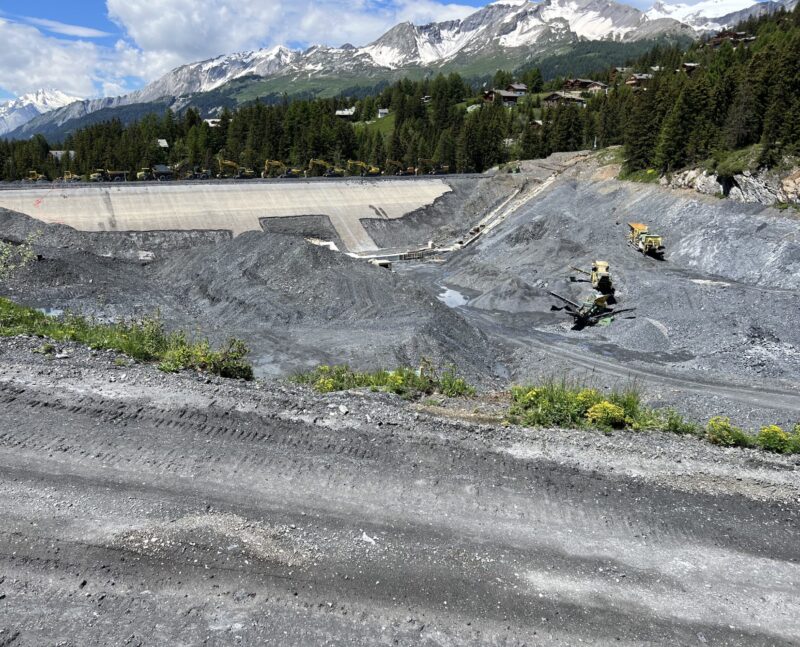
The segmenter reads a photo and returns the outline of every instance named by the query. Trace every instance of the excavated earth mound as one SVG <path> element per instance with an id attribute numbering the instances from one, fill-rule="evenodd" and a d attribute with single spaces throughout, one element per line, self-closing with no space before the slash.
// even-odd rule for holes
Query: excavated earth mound
<path id="1" fill-rule="evenodd" d="M 463 318 L 404 277 L 305 241 L 302 237 L 275 233 L 248 232 L 236 238 L 198 236 L 191 231 L 188 244 L 182 232 L 159 232 L 160 246 L 154 261 L 146 263 L 124 259 L 137 254 L 137 241 L 123 236 L 116 242 L 119 259 L 97 255 L 104 241 L 99 234 L 83 234 L 62 226 L 45 226 L 22 215 L 5 213 L 2 218 L 17 241 L 35 230 L 40 233 L 35 247 L 41 258 L 2 288 L 4 293 L 24 303 L 52 311 L 75 311 L 105 319 L 148 316 L 158 311 L 169 326 L 195 331 L 218 342 L 232 335 L 247 340 L 258 374 L 287 374 L 318 363 L 349 363 L 362 368 L 418 364 L 424 357 L 441 366 L 453 363 L 474 380 L 485 381 L 495 372 L 493 353 L 486 337 Z"/>

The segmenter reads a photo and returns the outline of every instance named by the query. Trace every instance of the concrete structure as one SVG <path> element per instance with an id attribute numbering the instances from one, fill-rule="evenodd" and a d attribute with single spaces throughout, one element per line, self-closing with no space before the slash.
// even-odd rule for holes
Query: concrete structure
<path id="1" fill-rule="evenodd" d="M 260 219 L 306 215 L 327 215 L 349 252 L 375 251 L 377 247 L 359 220 L 368 218 L 394 219 L 430 204 L 452 189 L 440 179 L 421 179 L 410 180 L 288 181 L 211 183 L 207 184 L 129 184 L 70 187 L 53 185 L 0 191 L 0 206 L 19 212 L 49 223 L 61 223 L 83 231 L 220 230 L 231 230 L 234 236 L 250 230 L 261 230 Z"/>

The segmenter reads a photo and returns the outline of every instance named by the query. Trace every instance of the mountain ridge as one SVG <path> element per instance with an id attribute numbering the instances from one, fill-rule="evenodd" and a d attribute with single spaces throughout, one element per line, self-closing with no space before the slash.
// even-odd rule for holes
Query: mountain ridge
<path id="1" fill-rule="evenodd" d="M 16 137 L 27 137 L 44 128 L 60 126 L 98 111 L 122 106 L 168 100 L 177 110 L 191 102 L 191 96 L 212 92 L 242 77 L 311 79 L 323 80 L 344 77 L 384 78 L 399 70 L 435 69 L 503 56 L 517 65 L 545 55 L 557 47 L 584 41 L 630 42 L 667 36 L 696 38 L 711 25 L 720 28 L 735 23 L 726 21 L 726 16 L 734 16 L 737 22 L 753 14 L 795 4 L 798 0 L 705 0 L 698 5 L 669 5 L 660 0 L 647 12 L 610 0 L 498 0 L 479 9 L 463 19 L 417 25 L 410 22 L 398 23 L 378 38 L 362 47 L 313 45 L 303 50 L 281 46 L 223 55 L 179 66 L 141 89 L 124 96 L 83 100 L 30 120 L 7 134 Z M 689 22 L 676 20 L 673 14 Z"/>

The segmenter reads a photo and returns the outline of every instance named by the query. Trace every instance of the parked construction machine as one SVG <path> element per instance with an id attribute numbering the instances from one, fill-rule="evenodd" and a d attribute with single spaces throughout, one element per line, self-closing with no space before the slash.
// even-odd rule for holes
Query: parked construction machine
<path id="1" fill-rule="evenodd" d="M 349 160 L 347 164 L 347 169 L 349 174 L 355 176 L 368 177 L 372 177 L 381 175 L 381 169 L 376 166 L 369 165 L 361 161 L 353 160 Z"/>
<path id="2" fill-rule="evenodd" d="M 649 231 L 649 227 L 646 224 L 630 222 L 629 227 L 628 242 L 642 253 L 663 261 L 665 250 L 661 236 Z"/>
<path id="3" fill-rule="evenodd" d="M 94 169 L 96 170 L 89 174 L 89 181 L 94 182 L 120 182 L 127 181 L 128 171 L 121 171 L 102 169 Z"/>
<path id="4" fill-rule="evenodd" d="M 283 162 L 276 160 L 269 160 L 265 160 L 264 169 L 261 174 L 262 179 L 281 177 L 286 171 L 286 166 Z"/>
<path id="5" fill-rule="evenodd" d="M 235 179 L 251 179 L 256 177 L 256 173 L 253 169 L 244 167 L 231 160 L 224 159 L 221 154 L 216 157 L 218 168 L 217 178 L 222 179 L 230 178 Z"/>
<path id="6" fill-rule="evenodd" d="M 60 177 L 55 181 L 60 182 L 73 183 L 81 181 L 81 177 L 78 175 L 70 171 L 65 171 L 63 176 Z"/>
<path id="7" fill-rule="evenodd" d="M 27 177 L 23 180 L 26 182 L 45 182 L 48 178 L 44 175 L 35 170 L 29 170 Z"/>
<path id="8" fill-rule="evenodd" d="M 384 174 L 388 175 L 403 176 L 415 174 L 415 168 L 405 166 L 402 162 L 394 160 L 386 160 L 386 167 Z"/>
<path id="9" fill-rule="evenodd" d="M 613 295 L 615 291 L 609 267 L 609 263 L 605 261 L 597 260 L 592 263 L 591 271 L 587 271 L 571 265 L 570 269 L 589 277 L 592 287 L 603 295 Z M 579 280 L 574 277 L 570 277 L 573 282 Z"/>
<path id="10" fill-rule="evenodd" d="M 564 306 L 551 306 L 551 310 L 563 310 L 573 318 L 575 323 L 574 329 L 579 330 L 589 325 L 593 325 L 605 318 L 615 316 L 625 312 L 630 312 L 635 310 L 635 308 L 630 308 L 615 310 L 609 307 L 609 295 L 593 296 L 587 297 L 582 304 L 577 303 L 554 292 L 548 292 L 553 296 L 567 304 Z"/>

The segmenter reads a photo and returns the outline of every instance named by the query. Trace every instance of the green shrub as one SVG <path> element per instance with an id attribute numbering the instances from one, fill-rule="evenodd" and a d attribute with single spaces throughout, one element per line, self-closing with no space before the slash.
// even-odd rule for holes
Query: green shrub
<path id="1" fill-rule="evenodd" d="M 73 314 L 62 317 L 51 317 L 33 309 L 18 305 L 9 300 L 0 298 L 0 336 L 31 335 L 62 341 L 78 342 L 94 349 L 115 350 L 141 362 L 157 362 L 160 370 L 174 372 L 187 369 L 198 370 L 230 378 L 253 379 L 253 368 L 244 360 L 249 351 L 242 340 L 231 339 L 218 350 L 213 350 L 207 340 L 190 341 L 184 332 L 167 332 L 158 315 L 135 321 L 122 321 L 110 324 L 99 323 L 92 319 Z"/>
<path id="2" fill-rule="evenodd" d="M 800 423 L 795 424 L 793 431 L 789 439 L 789 453 L 800 453 Z"/>
<path id="3" fill-rule="evenodd" d="M 711 443 L 723 446 L 728 446 L 749 447 L 753 445 L 753 438 L 739 428 L 732 425 L 729 418 L 718 416 L 710 419 L 706 426 L 706 438 Z"/>
<path id="4" fill-rule="evenodd" d="M 791 450 L 791 439 L 790 435 L 777 425 L 770 425 L 761 428 L 756 438 L 756 442 L 758 446 L 767 451 L 779 453 L 789 453 Z"/>
<path id="5" fill-rule="evenodd" d="M 681 435 L 698 435 L 700 432 L 700 427 L 695 423 L 686 420 L 678 413 L 671 409 L 666 409 L 661 412 L 661 428 L 665 431 Z"/>
<path id="6" fill-rule="evenodd" d="M 625 427 L 626 421 L 625 412 L 623 408 L 608 401 L 603 401 L 591 406 L 587 412 L 586 417 L 590 423 L 597 427 L 604 428 L 611 428 L 620 429 Z"/>
<path id="7" fill-rule="evenodd" d="M 449 368 L 439 375 L 427 361 L 418 369 L 401 367 L 391 371 L 383 370 L 368 372 L 354 371 L 346 365 L 327 366 L 322 364 L 311 371 L 295 375 L 291 379 L 296 383 L 307 384 L 322 393 L 360 388 L 367 388 L 395 393 L 405 398 L 413 398 L 438 392 L 450 397 L 469 396 L 475 394 L 475 389 L 462 378 L 457 375 L 454 368 Z"/>

